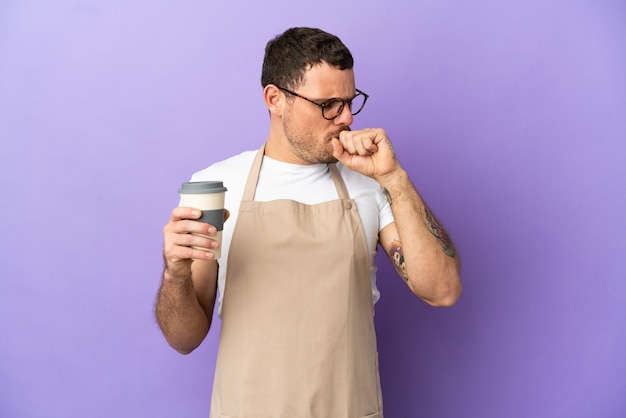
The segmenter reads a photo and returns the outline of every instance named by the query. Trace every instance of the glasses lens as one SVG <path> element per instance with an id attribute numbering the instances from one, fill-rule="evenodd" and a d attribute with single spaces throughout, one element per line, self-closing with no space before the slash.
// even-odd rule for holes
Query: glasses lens
<path id="1" fill-rule="evenodd" d="M 338 116 L 343 109 L 343 101 L 336 99 L 332 99 L 324 103 L 322 110 L 323 116 L 327 119 L 332 119 Z"/>
<path id="2" fill-rule="evenodd" d="M 366 98 L 363 94 L 359 93 L 353 99 L 351 103 L 350 108 L 352 115 L 356 115 L 357 114 L 361 111 L 364 106 L 366 99 Z"/>

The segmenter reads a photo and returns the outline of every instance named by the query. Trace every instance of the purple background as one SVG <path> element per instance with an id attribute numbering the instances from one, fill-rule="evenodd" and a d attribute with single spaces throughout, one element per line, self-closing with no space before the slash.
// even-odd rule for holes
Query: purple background
<path id="1" fill-rule="evenodd" d="M 626 7 L 622 1 L 528 0 L 524 2 L 443 0 L 406 2 L 360 1 L 271 2 L 147 1 L 3 0 L 0 4 L 0 238 L 0 417 L 207 417 L 218 327 L 195 353 L 182 357 L 167 346 L 153 320 L 152 307 L 161 272 L 162 228 L 178 199 L 176 189 L 195 171 L 229 155 L 260 146 L 269 126 L 261 95 L 260 68 L 266 40 L 293 25 L 319 26 L 340 36 L 355 54 L 357 86 L 372 96 L 354 127 L 385 127 L 420 192 L 448 228 L 462 255 L 465 293 L 453 309 L 432 309 L 413 297 L 383 258 L 379 276 L 382 298 L 376 308 L 386 418 L 441 417 L 626 417 L 626 271 L 625 250 L 626 104 Z"/>

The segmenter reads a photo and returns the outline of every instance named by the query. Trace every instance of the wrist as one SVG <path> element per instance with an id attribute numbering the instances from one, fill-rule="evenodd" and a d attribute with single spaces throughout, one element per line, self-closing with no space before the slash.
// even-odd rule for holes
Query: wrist
<path id="1" fill-rule="evenodd" d="M 185 281 L 191 279 L 191 265 L 190 261 L 172 262 L 166 262 L 163 273 L 163 279 L 170 281 Z"/>
<path id="2" fill-rule="evenodd" d="M 395 169 L 385 174 L 376 176 L 373 178 L 385 189 L 389 189 L 397 185 L 405 184 L 408 180 L 410 182 L 408 174 L 398 163 Z"/>

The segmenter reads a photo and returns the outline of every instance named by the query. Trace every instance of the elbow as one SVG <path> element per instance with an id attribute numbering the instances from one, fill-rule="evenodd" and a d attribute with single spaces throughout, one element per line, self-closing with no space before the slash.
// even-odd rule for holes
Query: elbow
<path id="1" fill-rule="evenodd" d="M 168 343 L 170 346 L 172 348 L 179 353 L 183 355 L 187 355 L 193 352 L 200 344 L 201 343 L 180 342 L 172 341 L 168 339 Z"/>
<path id="2" fill-rule="evenodd" d="M 166 321 L 160 321 L 158 316 L 157 321 L 161 331 L 168 345 L 180 354 L 187 355 L 191 353 L 200 346 L 207 334 L 210 328 L 210 322 L 193 327 L 186 327 L 178 323 L 173 323 Z"/>
<path id="3" fill-rule="evenodd" d="M 434 307 L 440 307 L 442 308 L 451 307 L 457 303 L 460 298 L 462 291 L 460 284 L 458 289 L 456 289 L 447 293 L 426 301 L 429 304 Z"/>
<path id="4" fill-rule="evenodd" d="M 193 352 L 197 348 L 199 347 L 203 340 L 206 333 L 196 334 L 182 334 L 179 332 L 163 332 L 165 339 L 169 346 L 179 353 L 183 355 L 187 355 Z"/>
<path id="5" fill-rule="evenodd" d="M 179 348 L 172 346 L 178 353 L 183 355 L 187 355 L 191 353 L 195 350 L 195 347 L 193 348 L 179 347 Z"/>
<path id="6" fill-rule="evenodd" d="M 411 286 L 414 293 L 432 307 L 451 307 L 457 303 L 462 293 L 462 284 L 459 275 L 457 274 L 450 277 L 437 281 L 435 286 L 425 289 L 418 286 Z"/>

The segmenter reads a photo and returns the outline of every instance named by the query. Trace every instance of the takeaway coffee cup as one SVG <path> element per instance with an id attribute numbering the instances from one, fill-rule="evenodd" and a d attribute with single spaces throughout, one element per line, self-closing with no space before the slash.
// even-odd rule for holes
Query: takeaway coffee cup
<path id="1" fill-rule="evenodd" d="M 221 257 L 221 250 L 222 234 L 224 219 L 224 202 L 226 189 L 221 181 L 204 181 L 200 182 L 184 182 L 179 190 L 180 200 L 180 206 L 197 208 L 202 211 L 202 216 L 195 220 L 213 225 L 217 230 L 216 235 L 211 238 L 219 242 L 221 246 L 216 249 L 210 249 L 198 247 L 192 247 L 199 249 L 213 252 L 216 260 Z"/>

